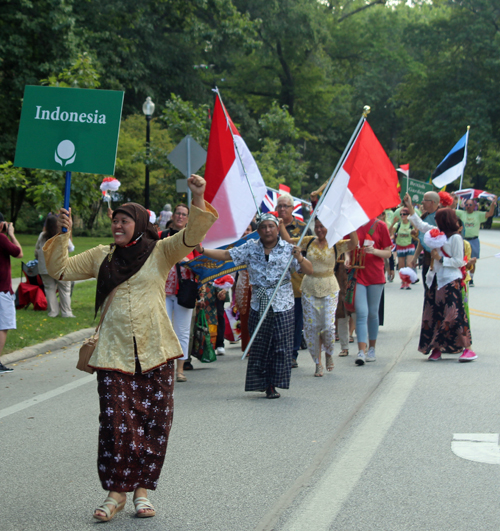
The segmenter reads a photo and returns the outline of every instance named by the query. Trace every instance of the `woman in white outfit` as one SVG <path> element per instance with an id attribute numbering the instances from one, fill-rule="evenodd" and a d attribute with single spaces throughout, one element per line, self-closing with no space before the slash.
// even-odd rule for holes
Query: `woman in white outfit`
<path id="1" fill-rule="evenodd" d="M 182 349 L 183 357 L 177 359 L 177 382 L 185 382 L 187 379 L 184 374 L 184 363 L 188 358 L 188 352 L 193 309 L 186 308 L 178 304 L 177 295 L 179 284 L 177 271 L 177 267 L 173 266 L 170 271 L 167 279 L 165 288 L 166 300 L 166 309 Z M 189 215 L 189 208 L 185 204 L 180 204 L 175 207 L 172 217 L 172 223 L 169 228 L 161 233 L 161 239 L 172 236 L 186 227 Z M 195 279 L 193 274 L 188 268 L 180 267 L 181 275 L 183 279 Z"/>
<path id="2" fill-rule="evenodd" d="M 55 280 L 48 274 L 42 249 L 46 242 L 58 233 L 57 220 L 57 215 L 49 214 L 45 222 L 44 229 L 38 238 L 35 248 L 35 257 L 38 261 L 38 268 L 44 284 L 45 293 L 48 305 L 48 317 L 56 317 L 61 313 L 62 318 L 71 318 L 76 317 L 72 314 L 71 305 L 71 281 L 65 281 Z M 70 238 L 68 248 L 68 252 L 73 252 L 75 248 Z M 59 292 L 59 302 L 57 296 L 57 289 Z"/>

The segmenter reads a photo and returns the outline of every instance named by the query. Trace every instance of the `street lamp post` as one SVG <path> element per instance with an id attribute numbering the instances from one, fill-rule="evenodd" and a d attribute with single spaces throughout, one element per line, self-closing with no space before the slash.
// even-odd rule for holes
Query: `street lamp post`
<path id="1" fill-rule="evenodd" d="M 145 174 L 145 208 L 150 209 L 149 198 L 150 194 L 149 181 L 149 167 L 150 145 L 150 122 L 155 109 L 155 104 L 152 102 L 151 97 L 148 96 L 145 101 L 142 108 L 144 114 L 146 118 L 147 125 L 146 130 L 146 151 Z"/>

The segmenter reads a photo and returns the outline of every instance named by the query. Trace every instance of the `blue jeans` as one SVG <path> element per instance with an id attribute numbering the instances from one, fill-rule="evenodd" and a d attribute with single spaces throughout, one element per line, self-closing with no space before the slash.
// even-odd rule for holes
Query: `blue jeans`
<path id="1" fill-rule="evenodd" d="M 297 359 L 301 344 L 302 337 L 303 323 L 303 316 L 302 301 L 301 297 L 299 297 L 294 299 L 294 315 L 295 321 L 294 330 L 293 359 Z"/>
<path id="2" fill-rule="evenodd" d="M 358 342 L 364 343 L 368 344 L 368 340 L 376 340 L 378 335 L 379 321 L 379 308 L 381 296 L 385 284 L 378 284 L 367 286 L 357 283 L 356 288 L 355 300 L 356 318 L 356 333 Z"/>

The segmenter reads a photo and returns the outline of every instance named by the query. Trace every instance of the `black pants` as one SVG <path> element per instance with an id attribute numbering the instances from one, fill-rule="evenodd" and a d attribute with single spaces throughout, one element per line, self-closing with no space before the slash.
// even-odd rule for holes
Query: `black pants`
<path id="1" fill-rule="evenodd" d="M 224 347 L 225 325 L 225 316 L 224 305 L 225 301 L 217 298 L 216 303 L 218 323 L 217 332 L 216 343 L 215 348 Z"/>

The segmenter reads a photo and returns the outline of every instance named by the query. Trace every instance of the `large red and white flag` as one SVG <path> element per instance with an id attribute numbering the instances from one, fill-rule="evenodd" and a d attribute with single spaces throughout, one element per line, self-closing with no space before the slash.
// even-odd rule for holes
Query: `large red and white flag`
<path id="1" fill-rule="evenodd" d="M 267 189 L 254 158 L 230 118 L 226 119 L 220 98 L 216 98 L 208 146 L 205 176 L 207 182 L 205 198 L 218 212 L 219 218 L 209 231 L 203 243 L 205 247 L 218 247 L 239 240 L 252 220 L 257 210 L 256 205 L 260 205 L 266 194 Z M 236 151 L 235 144 L 241 157 L 248 179 L 248 183 L 239 157 Z"/>
<path id="2" fill-rule="evenodd" d="M 379 215 L 387 208 L 391 208 L 400 204 L 400 198 L 396 189 L 398 181 L 397 172 L 375 135 L 369 124 L 365 121 L 341 168 L 338 172 L 323 201 L 318 212 L 318 218 L 328 231 L 326 237 L 330 247 L 345 236 Z"/>

